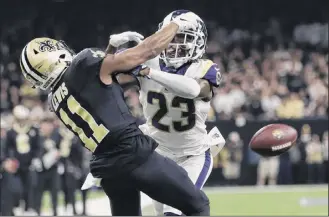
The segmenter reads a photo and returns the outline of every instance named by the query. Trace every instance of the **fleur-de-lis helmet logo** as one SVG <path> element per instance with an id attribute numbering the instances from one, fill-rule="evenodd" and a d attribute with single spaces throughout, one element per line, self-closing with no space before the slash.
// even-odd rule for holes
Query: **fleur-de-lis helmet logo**
<path id="1" fill-rule="evenodd" d="M 53 45 L 53 42 L 49 40 L 45 40 L 47 41 L 39 42 L 38 41 L 39 45 L 39 50 L 42 52 L 49 51 L 47 52 L 55 51 L 56 49 L 55 45 Z"/>

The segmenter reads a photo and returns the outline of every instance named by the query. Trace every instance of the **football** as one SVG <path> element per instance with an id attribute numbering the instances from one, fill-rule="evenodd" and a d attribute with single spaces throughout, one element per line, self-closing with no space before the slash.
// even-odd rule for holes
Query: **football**
<path id="1" fill-rule="evenodd" d="M 276 156 L 281 154 L 290 149 L 296 143 L 297 137 L 297 131 L 293 127 L 283 124 L 271 124 L 262 128 L 255 133 L 251 140 L 249 144 L 250 148 L 257 153 L 265 157 Z"/>

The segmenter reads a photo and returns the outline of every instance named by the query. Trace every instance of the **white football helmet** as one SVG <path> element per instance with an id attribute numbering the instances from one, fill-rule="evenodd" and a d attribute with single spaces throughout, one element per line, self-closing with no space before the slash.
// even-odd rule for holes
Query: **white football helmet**
<path id="1" fill-rule="evenodd" d="M 47 38 L 35 38 L 26 45 L 23 49 L 20 59 L 20 65 L 22 72 L 24 76 L 33 86 L 41 89 L 46 90 L 53 86 L 59 79 L 71 63 L 74 55 L 74 52 L 62 41 L 58 41 L 53 39 Z"/>
<path id="2" fill-rule="evenodd" d="M 169 43 L 168 48 L 163 51 L 160 55 L 160 57 L 164 62 L 167 67 L 171 67 L 178 68 L 184 64 L 190 61 L 196 60 L 202 57 L 205 52 L 207 39 L 207 30 L 205 25 L 203 21 L 199 16 L 194 13 L 187 10 L 177 10 L 172 12 L 164 18 L 163 22 L 159 24 L 159 30 L 171 22 L 174 18 L 181 14 L 187 13 L 189 12 L 195 19 L 199 24 L 197 30 L 188 30 L 177 32 L 175 37 L 171 43 Z"/>

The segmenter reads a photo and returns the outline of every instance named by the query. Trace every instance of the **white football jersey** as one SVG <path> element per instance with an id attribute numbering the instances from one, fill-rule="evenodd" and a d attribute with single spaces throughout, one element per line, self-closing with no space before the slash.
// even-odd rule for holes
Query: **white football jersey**
<path id="1" fill-rule="evenodd" d="M 158 149 L 167 153 L 175 156 L 198 155 L 207 150 L 210 146 L 205 124 L 211 104 L 201 99 L 188 99 L 180 97 L 166 90 L 164 86 L 146 77 L 139 78 L 139 79 L 141 88 L 140 93 L 140 101 L 143 107 L 143 112 L 146 119 L 147 134 L 157 141 L 159 145 Z M 182 67 L 175 73 L 197 79 L 207 79 L 212 86 L 218 87 L 221 77 L 219 70 L 216 64 L 209 60 L 200 60 L 191 64 Z M 147 62 L 146 65 L 157 70 L 166 71 L 166 68 L 159 65 L 159 58 L 155 58 Z"/>

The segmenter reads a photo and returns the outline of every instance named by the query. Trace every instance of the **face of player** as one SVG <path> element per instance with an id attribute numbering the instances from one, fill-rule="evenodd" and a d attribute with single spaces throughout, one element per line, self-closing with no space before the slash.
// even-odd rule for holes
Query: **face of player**
<path id="1" fill-rule="evenodd" d="M 169 45 L 167 49 L 166 48 L 167 57 L 171 58 L 180 57 L 186 57 L 188 53 L 190 48 L 188 44 L 193 42 L 194 38 L 193 36 L 186 34 L 176 34 L 172 41 Z M 177 55 L 176 53 L 177 50 Z"/>

